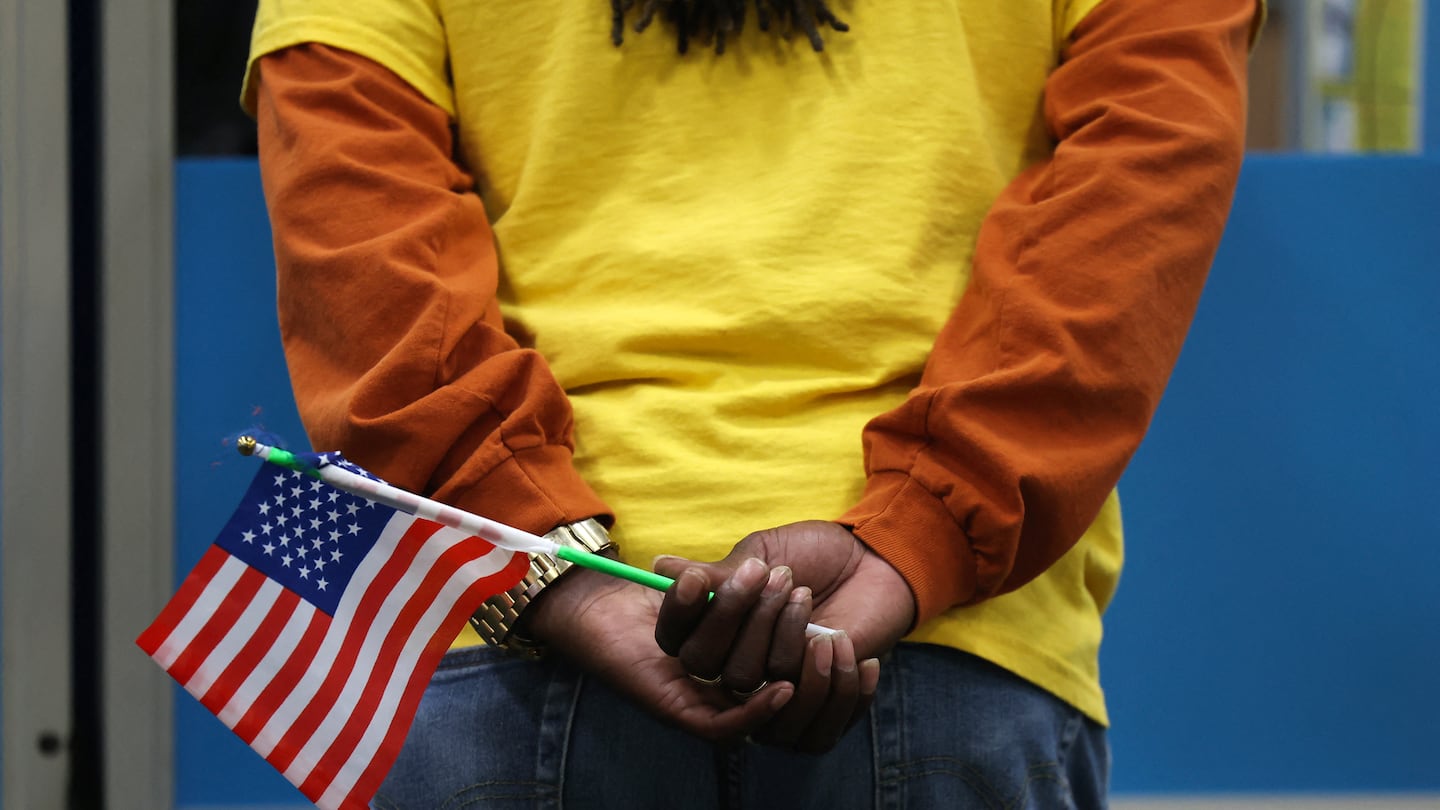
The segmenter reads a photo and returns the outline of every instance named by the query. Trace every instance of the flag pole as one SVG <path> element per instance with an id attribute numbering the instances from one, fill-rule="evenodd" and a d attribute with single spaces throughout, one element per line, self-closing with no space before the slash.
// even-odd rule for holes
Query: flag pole
<path id="1" fill-rule="evenodd" d="M 291 452 L 266 445 L 247 435 L 237 439 L 237 450 L 244 456 L 257 456 L 269 463 L 310 476 L 338 489 L 479 537 L 499 547 L 518 552 L 549 554 L 577 565 L 661 591 L 667 591 L 675 582 L 671 578 L 580 549 L 562 545 L 514 527 L 473 514 L 360 475 L 333 464 L 315 468 L 302 462 Z M 835 634 L 834 629 L 811 623 L 806 628 L 807 636 Z"/>

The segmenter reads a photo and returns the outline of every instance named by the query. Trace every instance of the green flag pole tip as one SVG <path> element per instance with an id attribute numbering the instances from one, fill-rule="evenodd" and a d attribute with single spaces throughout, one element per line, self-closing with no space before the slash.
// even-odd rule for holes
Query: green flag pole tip
<path id="1" fill-rule="evenodd" d="M 304 473 L 316 478 L 320 478 L 317 471 L 302 463 L 294 454 L 282 449 L 262 444 L 252 436 L 245 435 L 237 439 L 236 446 L 239 453 L 245 456 L 257 455 L 265 461 L 284 468 Z"/>

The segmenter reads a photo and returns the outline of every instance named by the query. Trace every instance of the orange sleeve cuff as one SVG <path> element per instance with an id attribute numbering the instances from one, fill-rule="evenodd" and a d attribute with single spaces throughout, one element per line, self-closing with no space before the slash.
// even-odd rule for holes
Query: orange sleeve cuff
<path id="1" fill-rule="evenodd" d="M 898 472 L 881 472 L 870 476 L 863 498 L 837 521 L 849 527 L 862 542 L 896 568 L 910 586 L 916 603 L 916 625 L 922 623 L 955 605 L 974 599 L 976 563 L 971 545 L 944 504 L 908 475 Z"/>
<path id="2" fill-rule="evenodd" d="M 609 527 L 613 522 L 608 507 L 580 477 L 573 467 L 569 449 L 562 446 L 544 444 L 513 452 L 473 480 L 466 477 L 451 479 L 435 493 L 435 499 L 482 516 L 504 516 L 503 522 L 534 534 L 542 534 L 559 525 L 596 517 Z"/>

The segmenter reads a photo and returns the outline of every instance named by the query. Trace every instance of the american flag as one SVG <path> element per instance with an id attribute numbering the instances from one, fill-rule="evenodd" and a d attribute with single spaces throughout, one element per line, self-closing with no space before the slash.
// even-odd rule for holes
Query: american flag
<path id="1" fill-rule="evenodd" d="M 139 646 L 196 698 L 322 809 L 366 807 L 398 754 L 426 685 L 449 644 L 483 600 L 518 583 L 528 565 L 527 555 L 497 548 L 484 540 L 343 491 L 298 472 L 265 463 L 227 525 L 155 621 L 137 640 Z M 331 463 L 371 477 L 336 454 L 296 456 L 312 469 Z"/>

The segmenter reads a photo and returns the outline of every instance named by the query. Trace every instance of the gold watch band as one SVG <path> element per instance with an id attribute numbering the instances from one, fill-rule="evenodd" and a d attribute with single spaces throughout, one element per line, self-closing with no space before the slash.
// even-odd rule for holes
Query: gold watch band
<path id="1" fill-rule="evenodd" d="M 515 634 L 513 630 L 525 608 L 547 587 L 561 577 L 573 564 L 549 554 L 531 553 L 529 569 L 521 581 L 508 590 L 489 598 L 470 618 L 470 623 L 486 643 L 537 658 L 543 656 L 543 647 Z M 590 519 L 561 526 L 546 534 L 545 538 L 561 545 L 598 553 L 614 547 L 607 531 L 597 519 Z"/>

